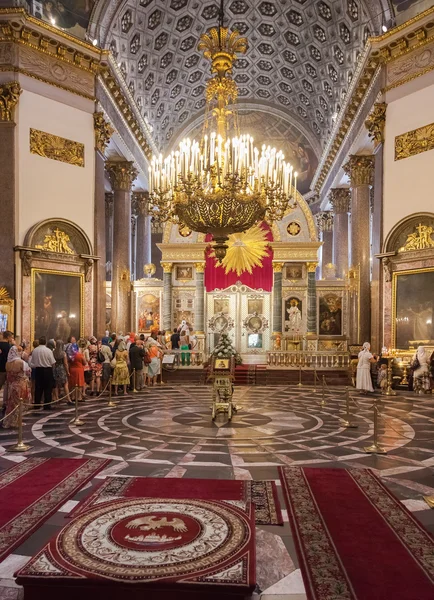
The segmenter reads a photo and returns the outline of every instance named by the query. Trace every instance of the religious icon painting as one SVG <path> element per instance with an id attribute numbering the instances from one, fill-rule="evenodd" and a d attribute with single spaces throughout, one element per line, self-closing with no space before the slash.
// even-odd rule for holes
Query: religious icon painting
<path id="1" fill-rule="evenodd" d="M 287 265 L 285 271 L 285 275 L 286 279 L 291 280 L 299 280 L 303 279 L 303 265 L 300 263 L 293 263 Z"/>
<path id="2" fill-rule="evenodd" d="M 137 313 L 138 317 L 138 332 L 151 332 L 152 329 L 159 328 L 160 318 L 160 300 L 159 296 L 151 293 L 146 293 L 138 297 Z"/>
<path id="3" fill-rule="evenodd" d="M 302 328 L 302 319 L 303 301 L 295 296 L 291 296 L 285 300 L 285 332 L 288 332 L 292 334 L 299 334 Z"/>
<path id="4" fill-rule="evenodd" d="M 220 359 L 216 358 L 214 366 L 215 371 L 216 370 L 228 370 L 230 361 L 229 359 Z"/>
<path id="5" fill-rule="evenodd" d="M 175 274 L 176 280 L 192 280 L 193 278 L 193 267 L 191 266 L 176 266 L 176 270 Z"/>
<path id="6" fill-rule="evenodd" d="M 247 303 L 248 305 L 248 314 L 252 314 L 256 313 L 259 315 L 263 314 L 263 300 L 261 299 L 248 299 Z"/>
<path id="7" fill-rule="evenodd" d="M 221 313 L 225 314 L 229 314 L 229 299 L 220 299 L 216 298 L 218 299 L 214 299 L 214 314 Z"/>
<path id="8" fill-rule="evenodd" d="M 342 298 L 334 294 L 327 294 L 319 298 L 319 335 L 332 336 L 338 336 L 342 335 Z"/>
<path id="9" fill-rule="evenodd" d="M 416 348 L 419 344 L 432 345 L 434 338 L 434 325 L 433 321 L 434 303 L 434 268 L 410 271 L 398 272 L 393 274 L 393 346 L 400 349 L 407 349 L 411 346 Z"/>

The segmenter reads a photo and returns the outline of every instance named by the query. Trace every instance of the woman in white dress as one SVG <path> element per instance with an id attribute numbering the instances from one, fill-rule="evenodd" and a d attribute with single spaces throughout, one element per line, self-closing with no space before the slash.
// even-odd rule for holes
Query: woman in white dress
<path id="1" fill-rule="evenodd" d="M 370 345 L 367 341 L 363 345 L 363 349 L 358 355 L 358 360 L 356 382 L 356 389 L 370 392 L 374 392 L 371 375 L 371 363 L 375 363 L 376 361 L 370 351 Z"/>
<path id="2" fill-rule="evenodd" d="M 429 393 L 431 388 L 430 383 L 429 358 L 424 347 L 423 346 L 419 346 L 416 353 L 413 358 L 414 371 L 413 372 L 413 389 L 416 394 L 420 394 Z"/>

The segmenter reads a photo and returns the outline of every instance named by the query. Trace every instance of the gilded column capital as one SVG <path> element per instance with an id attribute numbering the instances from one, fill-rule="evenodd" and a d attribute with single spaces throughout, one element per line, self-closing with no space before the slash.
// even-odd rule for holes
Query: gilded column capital
<path id="1" fill-rule="evenodd" d="M 373 108 L 371 112 L 368 116 L 365 122 L 365 127 L 367 128 L 369 137 L 374 141 L 374 145 L 376 148 L 379 144 L 384 143 L 384 129 L 385 125 L 387 104 L 384 102 L 380 103 L 375 103 Z"/>
<path id="2" fill-rule="evenodd" d="M 109 192 L 105 193 L 105 206 L 106 216 L 108 217 L 112 217 L 113 215 L 113 203 L 114 201 L 112 192 Z"/>
<path id="3" fill-rule="evenodd" d="M 318 264 L 317 262 L 308 262 L 307 264 L 306 262 L 308 273 L 315 273 L 317 268 Z"/>
<path id="4" fill-rule="evenodd" d="M 273 272 L 276 273 L 282 273 L 284 265 L 284 263 L 282 262 L 273 262 Z"/>
<path id="5" fill-rule="evenodd" d="M 195 269 L 197 273 L 204 273 L 205 267 L 205 262 L 197 262 L 199 263 L 195 263 Z"/>
<path id="6" fill-rule="evenodd" d="M 171 273 L 173 268 L 173 263 L 169 262 L 162 262 L 160 263 L 164 273 Z"/>
<path id="7" fill-rule="evenodd" d="M 350 209 L 351 192 L 350 188 L 332 188 L 330 191 L 329 200 L 332 206 L 333 211 L 335 215 L 338 214 L 348 213 Z"/>
<path id="8" fill-rule="evenodd" d="M 18 103 L 19 97 L 22 92 L 22 88 L 18 82 L 12 81 L 4 84 L 0 84 L 0 122 L 12 122 L 14 119 L 14 110 L 17 103 Z"/>
<path id="9" fill-rule="evenodd" d="M 136 216 L 143 215 L 148 215 L 149 196 L 149 192 L 133 192 L 131 196 L 132 208 L 133 212 Z"/>
<path id="10" fill-rule="evenodd" d="M 333 213 L 330 211 L 323 211 L 315 215 L 315 219 L 319 232 L 328 232 L 332 231 L 333 225 Z"/>
<path id="11" fill-rule="evenodd" d="M 95 143 L 95 148 L 100 151 L 103 156 L 107 146 L 114 131 L 113 127 L 105 120 L 103 112 L 96 112 L 92 114 L 94 119 Z"/>
<path id="12" fill-rule="evenodd" d="M 375 160 L 373 155 L 351 155 L 348 162 L 343 167 L 345 173 L 349 176 L 351 188 L 353 188 L 365 185 L 373 185 L 374 160 Z"/>
<path id="13" fill-rule="evenodd" d="M 137 175 L 137 171 L 132 161 L 114 161 L 112 162 L 107 162 L 106 167 L 111 183 L 112 187 L 114 191 L 130 191 L 133 183 Z"/>

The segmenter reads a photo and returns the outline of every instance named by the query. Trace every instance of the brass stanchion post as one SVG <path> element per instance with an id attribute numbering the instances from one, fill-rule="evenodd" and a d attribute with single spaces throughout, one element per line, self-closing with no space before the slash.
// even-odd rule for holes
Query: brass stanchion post
<path id="1" fill-rule="evenodd" d="M 163 378 L 163 362 L 161 357 L 160 359 L 160 385 L 164 385 Z"/>
<path id="2" fill-rule="evenodd" d="M 359 426 L 351 422 L 350 417 L 351 419 L 350 410 L 350 400 L 349 389 L 350 388 L 346 387 L 346 415 L 345 419 L 341 419 L 341 422 L 344 427 L 349 428 L 356 428 Z"/>
<path id="3" fill-rule="evenodd" d="M 79 395 L 78 390 L 79 390 L 78 386 L 75 386 L 75 414 L 74 418 L 71 422 L 71 424 L 79 426 L 84 424 L 84 422 L 83 421 L 79 419 L 78 412 L 78 397 Z"/>
<path id="4" fill-rule="evenodd" d="M 323 407 L 326 406 L 325 393 L 325 377 L 323 374 L 322 379 L 322 399 L 319 405 Z"/>
<path id="5" fill-rule="evenodd" d="M 317 378 L 317 374 L 316 367 L 314 367 L 314 386 L 313 393 L 316 393 L 317 391 L 316 386 Z"/>
<path id="6" fill-rule="evenodd" d="M 110 376 L 109 383 L 109 403 L 108 401 L 107 407 L 112 408 L 117 406 L 117 403 L 112 400 L 112 376 Z"/>
<path id="7" fill-rule="evenodd" d="M 373 443 L 372 445 L 364 448 L 365 453 L 380 454 L 385 454 L 387 453 L 385 449 L 381 447 L 378 443 L 378 410 L 376 402 L 374 402 L 374 424 Z"/>
<path id="8" fill-rule="evenodd" d="M 136 371 L 137 370 L 133 369 L 133 393 L 137 393 L 136 384 Z"/>
<path id="9" fill-rule="evenodd" d="M 17 444 L 7 449 L 10 452 L 24 452 L 30 449 L 31 447 L 23 442 L 23 407 L 24 403 L 22 398 L 20 398 L 18 408 L 18 439 Z"/>
<path id="10" fill-rule="evenodd" d="M 301 361 L 300 359 L 299 368 L 299 381 L 297 385 L 297 387 L 301 387 L 303 386 L 302 381 L 302 368 Z"/>

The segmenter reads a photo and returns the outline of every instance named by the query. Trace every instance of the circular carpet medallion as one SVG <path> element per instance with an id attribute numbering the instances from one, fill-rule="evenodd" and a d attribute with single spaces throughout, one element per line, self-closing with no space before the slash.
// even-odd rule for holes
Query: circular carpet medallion
<path id="1" fill-rule="evenodd" d="M 117 500 L 103 506 L 96 506 L 76 518 L 59 533 L 56 540 L 56 555 L 62 567 L 86 577 L 100 577 L 120 581 L 130 580 L 139 581 L 166 579 L 178 579 L 193 574 L 198 577 L 225 565 L 230 565 L 250 547 L 253 534 L 249 515 L 236 507 L 224 503 L 199 500 L 186 500 L 143 498 Z"/>

